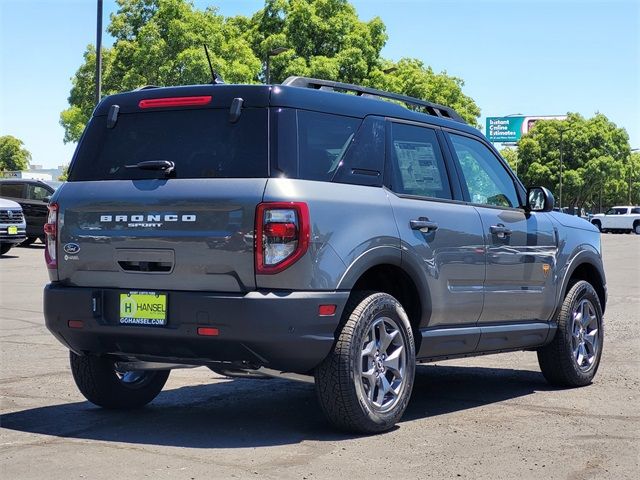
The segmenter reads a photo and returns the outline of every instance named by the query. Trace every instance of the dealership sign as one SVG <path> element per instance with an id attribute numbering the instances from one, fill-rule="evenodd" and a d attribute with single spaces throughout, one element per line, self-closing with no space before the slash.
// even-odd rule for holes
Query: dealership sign
<path id="1" fill-rule="evenodd" d="M 515 143 L 532 128 L 535 123 L 540 120 L 565 120 L 567 116 L 508 116 L 504 117 L 487 117 L 486 122 L 486 135 L 490 142 L 497 143 Z"/>

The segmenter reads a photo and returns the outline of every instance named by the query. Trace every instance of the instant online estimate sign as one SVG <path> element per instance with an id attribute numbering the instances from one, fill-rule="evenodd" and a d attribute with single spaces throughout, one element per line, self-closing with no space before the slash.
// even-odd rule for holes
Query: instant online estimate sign
<path id="1" fill-rule="evenodd" d="M 487 117 L 486 122 L 486 131 L 487 137 L 490 142 L 494 142 L 515 143 L 521 138 L 522 134 L 524 117 Z"/>

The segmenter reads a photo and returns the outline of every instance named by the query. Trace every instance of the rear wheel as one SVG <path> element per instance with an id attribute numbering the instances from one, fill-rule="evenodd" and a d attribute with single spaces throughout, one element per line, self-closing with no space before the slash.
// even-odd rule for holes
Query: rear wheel
<path id="1" fill-rule="evenodd" d="M 599 299 L 592 285 L 585 281 L 578 281 L 570 289 L 557 316 L 557 330 L 553 341 L 544 347 L 538 349 L 538 358 L 542 373 L 550 384 L 559 386 L 572 387 L 584 386 L 591 383 L 597 371 L 601 357 L 604 337 L 602 311 Z"/>
<path id="2" fill-rule="evenodd" d="M 415 349 L 412 331 L 407 315 L 399 302 L 389 294 L 368 292 L 356 296 L 348 303 L 345 311 L 346 319 L 332 352 L 316 370 L 316 388 L 320 404 L 330 422 L 341 429 L 361 433 L 376 433 L 390 429 L 400 420 L 407 406 L 413 386 L 415 371 Z"/>
<path id="3" fill-rule="evenodd" d="M 0 245 L 0 255 L 4 255 L 9 252 L 13 245 L 8 243 L 3 243 L 1 244 Z"/>
<path id="4" fill-rule="evenodd" d="M 633 231 L 635 234 L 640 235 L 640 221 L 636 221 L 633 226 Z"/>
<path id="5" fill-rule="evenodd" d="M 128 409 L 139 408 L 149 403 L 160 393 L 168 378 L 170 370 L 138 371 L 126 371 L 118 370 L 113 360 L 107 358 L 88 355 L 82 357 L 70 351 L 70 361 L 73 377 L 78 388 L 88 401 L 102 407 L 112 409 Z"/>

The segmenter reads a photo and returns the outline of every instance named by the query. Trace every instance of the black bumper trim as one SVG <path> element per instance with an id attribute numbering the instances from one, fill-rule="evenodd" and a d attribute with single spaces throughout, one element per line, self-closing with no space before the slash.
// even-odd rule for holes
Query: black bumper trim
<path id="1" fill-rule="evenodd" d="M 118 325 L 119 294 L 127 290 L 61 286 L 54 283 L 46 286 L 44 293 L 44 314 L 47 328 L 67 347 L 80 354 L 115 355 L 137 358 L 164 358 L 185 363 L 205 365 L 214 362 L 243 362 L 296 373 L 307 373 L 325 358 L 334 342 L 334 335 L 349 294 L 345 291 L 316 292 L 258 291 L 241 294 L 171 291 L 162 291 L 168 294 L 168 323 L 166 327 Z M 219 335 L 215 337 L 198 336 L 196 329 L 201 326 L 210 326 L 219 329 Z M 322 304 L 336 304 L 335 316 L 318 316 L 318 306 Z M 68 320 L 83 320 L 83 329 L 68 328 Z"/>

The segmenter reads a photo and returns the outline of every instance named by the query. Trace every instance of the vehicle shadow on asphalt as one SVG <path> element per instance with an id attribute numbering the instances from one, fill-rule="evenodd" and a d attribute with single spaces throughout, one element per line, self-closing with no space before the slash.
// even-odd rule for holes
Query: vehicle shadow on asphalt
<path id="1" fill-rule="evenodd" d="M 35 408 L 2 415 L 0 425 L 6 429 L 61 437 L 142 444 L 199 448 L 242 448 L 294 444 L 305 440 L 334 441 L 353 438 L 353 435 L 337 433 L 323 417 L 312 385 L 283 380 L 236 379 L 214 384 L 183 387 L 162 392 L 153 403 L 143 409 L 125 412 L 100 409 L 87 402 L 80 402 Z M 528 395 L 550 389 L 539 372 L 504 369 L 430 365 L 418 367 L 413 395 L 399 428 L 403 422 L 434 417 Z"/>

